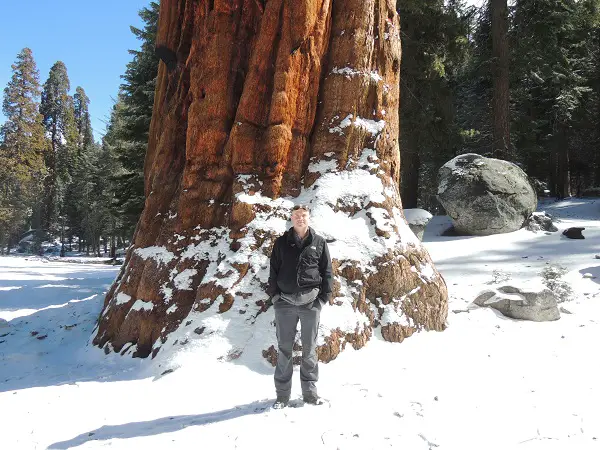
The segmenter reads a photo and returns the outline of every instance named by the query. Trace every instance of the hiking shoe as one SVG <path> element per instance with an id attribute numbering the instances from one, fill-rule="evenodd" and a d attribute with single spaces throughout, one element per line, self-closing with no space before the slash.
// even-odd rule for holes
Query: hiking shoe
<path id="1" fill-rule="evenodd" d="M 273 409 L 282 409 L 286 407 L 288 405 L 289 401 L 289 397 L 282 397 L 278 396 L 274 404 L 273 405 Z"/>
<path id="2" fill-rule="evenodd" d="M 306 403 L 314 405 L 322 405 L 323 403 L 322 399 L 315 394 L 306 394 L 308 395 L 303 395 L 303 399 L 304 403 Z"/>

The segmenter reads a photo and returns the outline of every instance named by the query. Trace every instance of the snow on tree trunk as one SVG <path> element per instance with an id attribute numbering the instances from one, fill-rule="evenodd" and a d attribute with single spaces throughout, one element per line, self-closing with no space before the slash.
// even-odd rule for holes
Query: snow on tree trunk
<path id="1" fill-rule="evenodd" d="M 328 240 L 333 261 L 335 280 L 332 306 L 325 306 L 321 322 L 318 354 L 321 361 L 332 361 L 347 344 L 361 349 L 379 326 L 384 339 L 398 342 L 420 330 L 444 330 L 447 311 L 447 288 L 427 253 L 405 223 L 398 191 L 400 159 L 398 140 L 400 49 L 399 23 L 393 0 L 276 0 L 161 1 L 157 47 L 166 64 L 160 65 L 145 171 L 146 203 L 121 272 L 106 298 L 93 343 L 105 349 L 145 357 L 198 335 L 223 349 L 224 358 L 238 358 L 245 349 L 260 348 L 270 362 L 276 359 L 273 314 L 265 292 L 270 252 L 275 238 L 285 232 L 293 204 L 302 202 L 312 205 L 312 226 Z"/>

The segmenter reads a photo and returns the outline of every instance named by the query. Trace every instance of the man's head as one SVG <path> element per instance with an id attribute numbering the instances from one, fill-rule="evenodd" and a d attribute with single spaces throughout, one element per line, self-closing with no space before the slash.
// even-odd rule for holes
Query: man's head
<path id="1" fill-rule="evenodd" d="M 310 224 L 310 212 L 309 208 L 305 205 L 297 205 L 293 207 L 291 218 L 292 223 L 295 230 L 301 234 L 304 234 L 308 228 Z"/>

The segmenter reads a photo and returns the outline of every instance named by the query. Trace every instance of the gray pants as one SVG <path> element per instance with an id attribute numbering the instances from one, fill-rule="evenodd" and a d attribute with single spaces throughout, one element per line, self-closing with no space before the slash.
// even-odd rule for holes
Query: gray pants
<path id="1" fill-rule="evenodd" d="M 301 386 L 303 395 L 318 395 L 315 384 L 318 380 L 318 360 L 316 352 L 316 346 L 321 308 L 322 307 L 317 300 L 315 307 L 312 303 L 298 306 L 293 305 L 279 298 L 274 304 L 277 337 L 278 341 L 278 357 L 274 377 L 276 392 L 278 397 L 289 397 L 291 392 L 293 368 L 292 354 L 298 320 L 300 321 L 301 327 L 302 358 L 300 372 Z"/>

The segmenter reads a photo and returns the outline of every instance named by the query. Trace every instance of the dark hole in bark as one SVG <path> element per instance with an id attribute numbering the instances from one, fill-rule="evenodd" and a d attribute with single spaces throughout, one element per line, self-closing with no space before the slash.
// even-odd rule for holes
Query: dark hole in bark
<path id="1" fill-rule="evenodd" d="M 170 71 L 174 70 L 177 66 L 177 56 L 175 52 L 171 49 L 165 46 L 160 45 L 155 48 L 155 53 L 158 58 L 164 62 L 168 70 Z"/>

